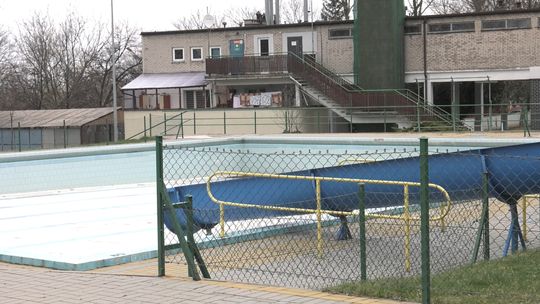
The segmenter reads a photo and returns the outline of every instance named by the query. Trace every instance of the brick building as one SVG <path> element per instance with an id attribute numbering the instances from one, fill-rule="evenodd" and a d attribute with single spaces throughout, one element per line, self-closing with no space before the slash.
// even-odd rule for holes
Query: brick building
<path id="1" fill-rule="evenodd" d="M 358 67 L 355 58 L 355 45 L 372 54 L 377 52 L 376 41 L 355 41 L 355 21 L 325 22 L 321 21 L 292 24 L 262 25 L 168 32 L 143 32 L 143 81 L 137 80 L 123 88 L 126 109 L 194 109 L 222 107 L 229 108 L 243 107 L 316 106 L 331 109 L 335 118 L 353 124 L 371 123 L 383 119 L 362 114 L 364 107 L 386 107 L 397 116 L 411 114 L 397 105 L 429 107 L 449 116 L 450 120 L 469 121 L 470 128 L 485 129 L 487 122 L 484 118 L 487 112 L 501 112 L 501 107 L 489 108 L 485 105 L 497 103 L 505 104 L 528 103 L 532 111 L 531 120 L 534 127 L 539 128 L 538 112 L 540 79 L 540 10 L 514 10 L 472 14 L 405 17 L 399 24 L 402 57 L 394 61 L 403 66 L 402 83 L 381 93 L 371 93 L 364 89 L 362 95 L 355 94 L 363 83 L 355 82 L 355 66 L 359 69 L 357 74 L 363 73 L 362 66 Z M 505 88 L 517 86 L 528 92 L 504 95 Z M 339 109 L 344 107 L 358 108 L 354 111 Z M 374 68 L 385 63 L 373 62 Z M 383 33 L 385 28 L 372 28 Z M 252 97 L 266 94 L 268 98 Z"/>

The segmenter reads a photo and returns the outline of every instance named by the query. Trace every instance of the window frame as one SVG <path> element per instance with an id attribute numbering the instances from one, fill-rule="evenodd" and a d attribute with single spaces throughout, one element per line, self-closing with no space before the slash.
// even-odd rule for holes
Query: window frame
<path id="1" fill-rule="evenodd" d="M 192 110 L 201 109 L 207 109 L 212 108 L 211 105 L 210 92 L 209 90 L 205 88 L 206 89 L 187 89 L 183 90 L 183 109 L 188 109 Z M 193 107 L 188 107 L 188 94 L 193 94 L 192 97 L 193 99 L 192 104 L 193 102 Z M 204 107 L 199 107 L 199 105 L 202 105 L 203 103 Z M 200 95 L 199 97 L 196 95 Z M 205 98 L 206 96 L 206 100 L 204 100 Z"/>
<path id="2" fill-rule="evenodd" d="M 352 39 L 353 37 L 353 28 L 351 27 L 349 28 L 334 28 L 328 29 L 328 39 Z M 336 32 L 337 31 L 348 31 L 348 36 L 332 36 L 332 32 Z"/>
<path id="3" fill-rule="evenodd" d="M 202 47 L 191 47 L 191 61 L 203 61 L 204 59 L 204 48 Z M 196 50 L 200 50 L 201 54 L 200 58 L 194 58 L 194 51 Z"/>
<path id="4" fill-rule="evenodd" d="M 506 29 L 510 30 L 519 29 L 530 29 L 532 26 L 531 18 L 517 18 L 513 19 L 506 19 Z M 515 27 L 517 26 L 511 27 L 509 26 L 509 22 L 512 22 L 510 21 L 514 21 L 518 22 L 522 21 L 526 21 L 527 24 L 523 27 Z"/>
<path id="5" fill-rule="evenodd" d="M 526 18 L 522 18 L 502 19 L 494 19 L 482 20 L 481 23 L 481 31 L 489 31 L 510 30 L 516 30 L 531 29 L 532 27 L 532 22 L 530 17 Z M 504 27 L 490 28 L 484 28 L 484 23 L 486 22 L 504 22 Z M 524 27 L 515 27 L 517 26 L 509 27 L 508 24 L 512 21 L 527 21 L 527 25 Z"/>
<path id="6" fill-rule="evenodd" d="M 466 33 L 475 32 L 476 30 L 476 25 L 474 21 L 459 21 L 461 22 L 456 22 L 436 23 L 428 24 L 428 27 L 427 32 L 430 34 L 436 34 L 457 33 Z M 454 28 L 458 25 L 463 25 L 467 24 L 472 25 L 472 29 L 456 29 Z M 438 30 L 434 31 L 431 26 L 448 26 L 448 30 Z"/>
<path id="7" fill-rule="evenodd" d="M 177 47 L 173 47 L 172 50 L 172 61 L 175 62 L 185 62 L 185 52 L 184 48 Z M 177 59 L 175 55 L 177 54 L 175 53 L 177 50 L 181 50 L 182 52 L 182 57 L 181 59 Z"/>
<path id="8" fill-rule="evenodd" d="M 410 25 L 405 25 L 403 29 L 405 35 L 417 35 L 422 34 L 422 24 L 412 24 Z M 412 29 L 413 28 L 418 28 L 418 31 L 411 32 L 407 32 L 406 29 L 408 28 Z"/>
<path id="9" fill-rule="evenodd" d="M 221 47 L 219 46 L 213 46 L 215 47 L 210 47 L 209 52 L 209 57 L 212 58 L 220 58 L 222 55 L 221 51 Z M 219 53 L 218 57 L 214 57 L 212 51 L 213 50 L 215 49 L 218 49 L 219 51 Z"/>
<path id="10" fill-rule="evenodd" d="M 455 22 L 451 23 L 451 32 L 475 32 L 476 30 L 476 26 L 475 21 L 464 21 L 460 22 Z M 467 24 L 472 24 L 472 29 L 455 29 L 453 28 L 457 25 L 464 25 Z"/>
<path id="11" fill-rule="evenodd" d="M 268 38 L 259 38 L 258 40 L 258 44 L 259 56 L 268 57 L 270 54 L 270 39 Z M 263 41 L 266 41 L 267 43 L 267 49 L 265 53 L 263 53 L 262 44 Z"/>

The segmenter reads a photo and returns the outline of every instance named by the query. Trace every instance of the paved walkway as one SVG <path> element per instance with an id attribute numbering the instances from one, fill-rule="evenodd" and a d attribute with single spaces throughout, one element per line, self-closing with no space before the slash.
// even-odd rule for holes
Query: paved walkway
<path id="1" fill-rule="evenodd" d="M 37 268 L 0 263 L 0 304 L 21 303 L 121 303 L 231 303 L 350 303 L 379 304 L 404 303 L 385 300 L 352 297 L 305 290 L 211 281 L 203 281 L 195 282 L 187 279 L 166 277 L 162 278 L 147 276 L 137 276 L 93 273 L 89 272 L 74 272 L 58 271 L 42 268 Z"/>

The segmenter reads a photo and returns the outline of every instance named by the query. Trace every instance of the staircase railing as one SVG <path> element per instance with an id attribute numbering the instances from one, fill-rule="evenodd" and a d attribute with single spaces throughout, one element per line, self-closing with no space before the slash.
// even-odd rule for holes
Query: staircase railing
<path id="1" fill-rule="evenodd" d="M 146 139 L 147 134 L 152 134 L 152 130 L 156 129 L 163 125 L 162 130 L 158 135 L 163 136 L 168 135 L 168 131 L 177 129 L 176 136 L 176 140 L 181 136 L 183 139 L 184 135 L 183 127 L 189 120 L 184 119 L 183 115 L 188 111 L 184 111 L 180 113 L 171 117 L 165 119 L 159 123 L 155 124 L 150 124 L 147 128 L 146 123 L 146 118 L 145 120 L 143 130 L 137 133 L 126 139 L 127 140 L 131 140 L 139 137 L 143 134 Z"/>
<path id="2" fill-rule="evenodd" d="M 368 90 L 362 88 L 352 83 L 341 77 L 314 60 L 310 59 L 305 59 L 294 53 L 289 53 L 287 66 L 289 73 L 300 76 L 315 88 L 333 100 L 339 105 L 343 107 L 356 107 L 364 109 L 367 111 L 377 111 L 390 109 L 402 114 L 411 115 L 415 114 L 419 117 L 432 117 L 450 125 L 455 125 L 450 114 L 439 107 L 434 105 L 427 105 L 422 98 L 412 91 L 405 89 L 390 89 Z M 463 127 L 461 123 L 459 127 Z"/>

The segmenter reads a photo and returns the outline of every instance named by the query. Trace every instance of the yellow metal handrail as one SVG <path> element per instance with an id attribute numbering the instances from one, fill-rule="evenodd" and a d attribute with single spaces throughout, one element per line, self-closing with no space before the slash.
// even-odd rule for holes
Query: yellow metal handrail
<path id="1" fill-rule="evenodd" d="M 522 208 L 522 232 L 524 241 L 527 241 L 527 214 L 528 200 L 536 198 L 536 199 L 540 199 L 540 194 L 529 194 L 522 196 L 522 203 L 523 201 Z"/>
<path id="2" fill-rule="evenodd" d="M 410 225 L 411 221 L 418 221 L 421 217 L 414 217 L 410 215 L 409 206 L 409 187 L 420 187 L 420 182 L 414 182 L 364 179 L 308 176 L 284 175 L 233 171 L 218 171 L 208 177 L 206 184 L 207 186 L 207 194 L 212 201 L 220 206 L 220 236 L 225 237 L 225 217 L 224 206 L 229 206 L 243 208 L 251 208 L 280 211 L 304 213 L 315 213 L 317 218 L 317 246 L 319 256 L 322 256 L 322 214 L 350 216 L 356 214 L 353 212 L 326 210 L 322 209 L 321 201 L 320 181 L 365 184 L 394 185 L 404 186 L 404 211 L 403 215 L 369 214 L 365 216 L 372 218 L 391 219 L 403 219 L 405 223 L 405 247 L 406 271 L 410 271 Z M 214 177 L 252 177 L 278 179 L 299 180 L 315 181 L 316 201 L 316 209 L 274 206 L 231 202 L 219 200 L 213 194 L 211 190 L 211 182 Z M 445 203 L 440 205 L 440 211 L 439 215 L 430 219 L 430 221 L 441 221 L 442 228 L 444 225 L 444 219 L 450 210 L 451 204 L 450 196 L 444 188 L 436 184 L 429 183 L 428 186 L 437 190 L 442 193 L 445 199 Z"/>

